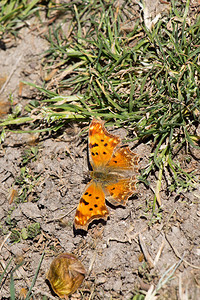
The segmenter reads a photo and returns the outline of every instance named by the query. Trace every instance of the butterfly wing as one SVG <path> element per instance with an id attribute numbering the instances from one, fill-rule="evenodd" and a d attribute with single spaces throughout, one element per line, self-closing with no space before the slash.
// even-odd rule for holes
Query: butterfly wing
<path id="1" fill-rule="evenodd" d="M 88 227 L 89 224 L 95 219 L 102 219 L 107 220 L 109 213 L 106 206 L 105 201 L 105 196 L 102 188 L 101 185 L 93 180 L 91 180 L 87 186 L 81 198 L 75 215 L 75 219 L 74 223 L 75 229 L 82 229 L 87 231 Z"/>
<path id="2" fill-rule="evenodd" d="M 89 154 L 90 162 L 94 170 L 103 168 L 111 159 L 113 152 L 116 147 L 120 142 L 120 138 L 109 133 L 107 131 L 104 126 L 104 122 L 99 120 L 93 119 L 90 125 L 89 130 Z"/>
<path id="3" fill-rule="evenodd" d="M 130 147 L 125 147 L 121 146 L 123 147 L 118 148 L 113 154 L 110 160 L 107 165 L 107 168 L 111 170 L 112 171 L 119 170 L 117 171 L 122 172 L 129 171 L 129 175 L 132 172 L 138 172 L 138 165 L 139 157 L 133 152 L 128 148 Z"/>
<path id="4" fill-rule="evenodd" d="M 104 122 L 99 120 L 93 119 L 89 128 L 89 156 L 90 162 L 93 168 L 92 177 L 93 178 L 87 186 L 81 198 L 76 212 L 74 224 L 75 229 L 80 229 L 87 230 L 89 224 L 95 219 L 102 219 L 107 220 L 109 213 L 105 204 L 105 198 L 114 205 L 125 205 L 127 200 L 136 190 L 136 174 L 138 171 L 138 156 L 127 147 L 120 146 L 120 138 L 109 133 L 107 131 L 104 126 Z"/>
<path id="5" fill-rule="evenodd" d="M 136 191 L 136 182 L 137 184 L 136 174 L 138 171 L 138 165 L 139 157 L 127 147 L 121 147 L 115 150 L 106 167 L 112 175 L 113 179 L 104 186 L 105 195 L 107 200 L 112 204 L 116 206 L 119 205 L 125 205 L 128 198 L 133 195 Z"/>
<path id="6" fill-rule="evenodd" d="M 104 186 L 104 190 L 106 199 L 113 205 L 116 206 L 121 205 L 125 206 L 126 202 L 130 196 L 132 196 L 136 191 L 136 181 L 137 183 L 136 177 L 134 174 L 132 177 L 128 178 L 121 178 L 115 182 L 114 183 L 110 183 Z"/>

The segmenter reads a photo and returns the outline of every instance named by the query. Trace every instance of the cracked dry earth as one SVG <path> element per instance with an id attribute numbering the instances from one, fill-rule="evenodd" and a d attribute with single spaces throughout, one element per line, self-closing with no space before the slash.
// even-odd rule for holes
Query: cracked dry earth
<path id="1" fill-rule="evenodd" d="M 88 172 L 87 149 L 87 134 L 78 134 L 90 124 L 84 123 L 82 128 L 75 123 L 66 123 L 66 128 L 56 134 L 41 134 L 36 137 L 32 134 L 8 133 L 0 149 L 0 273 L 7 265 L 11 257 L 15 257 L 8 270 L 15 267 L 19 261 L 23 261 L 23 265 L 15 272 L 14 278 L 15 282 L 16 298 L 19 299 L 22 289 L 30 287 L 40 259 L 44 249 L 45 253 L 34 288 L 35 299 L 43 299 L 44 294 L 49 299 L 58 299 L 49 286 L 46 280 L 46 274 L 51 262 L 56 255 L 63 252 L 70 252 L 76 254 L 87 270 L 87 275 L 82 285 L 76 293 L 72 295 L 70 299 L 132 299 L 140 290 L 148 291 L 152 284 L 155 288 L 164 274 L 168 277 L 167 271 L 175 264 L 179 264 L 172 277 L 164 284 L 157 294 L 159 299 L 188 299 L 183 297 L 187 294 L 189 299 L 200 299 L 200 188 L 200 184 L 196 184 L 195 188 L 190 191 L 178 193 L 169 191 L 170 177 L 166 170 L 162 185 L 160 195 L 162 203 L 161 210 L 156 205 L 156 212 L 152 218 L 152 208 L 158 173 L 152 174 L 149 178 L 150 188 L 138 181 L 138 192 L 128 200 L 126 207 L 113 208 L 108 204 L 110 217 L 106 223 L 97 222 L 91 226 L 87 234 L 82 235 L 74 233 L 73 226 L 75 211 L 82 193 L 89 179 Z M 40 53 L 47 48 L 47 42 L 26 28 L 21 31 L 21 38 L 15 46 L 1 51 L 1 76 L 10 76 L 11 66 L 15 65 L 16 58 L 23 54 L 9 82 L 0 98 L 1 103 L 12 93 L 15 105 L 19 104 L 23 106 L 34 96 L 35 91 L 25 87 L 22 96 L 18 95 L 20 81 L 24 80 L 40 84 Z M 183 150 L 178 154 L 177 159 L 185 170 L 193 169 L 197 177 L 200 178 L 200 154 L 198 149 L 188 149 L 188 154 Z M 144 168 L 148 164 L 153 144 L 150 142 L 146 144 L 129 143 L 130 148 L 140 156 L 140 169 Z M 13 243 L 9 234 L 11 229 L 22 233 L 23 229 L 35 223 L 40 223 L 40 232 L 33 238 L 24 239 L 20 237 L 17 243 Z M 6 276 L 0 290 L 0 299 L 10 299 L 9 287 L 10 277 Z M 111 132 L 123 138 L 132 136 L 131 132 L 125 129 L 108 128 Z M 24 158 L 32 146 L 32 140 L 39 152 L 24 165 Z M 19 195 L 26 193 L 25 203 L 19 203 L 13 195 L 14 191 Z M 24 129 L 28 130 L 28 124 Z"/>

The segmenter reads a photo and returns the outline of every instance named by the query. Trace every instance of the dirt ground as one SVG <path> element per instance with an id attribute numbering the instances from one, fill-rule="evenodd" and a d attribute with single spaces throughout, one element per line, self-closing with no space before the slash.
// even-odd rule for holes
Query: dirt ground
<path id="1" fill-rule="evenodd" d="M 161 210 L 156 205 L 156 214 L 152 217 L 152 208 L 158 173 L 152 174 L 149 179 L 150 187 L 138 181 L 138 193 L 129 199 L 125 208 L 119 207 L 115 209 L 108 204 L 111 218 L 105 223 L 98 222 L 91 226 L 86 235 L 76 234 L 73 229 L 73 221 L 77 205 L 87 182 L 89 181 L 87 155 L 87 134 L 79 135 L 82 128 L 75 123 L 68 123 L 61 133 L 56 134 L 40 134 L 35 142 L 33 134 L 8 133 L 0 149 L 0 272 L 4 269 L 11 257 L 15 257 L 9 268 L 14 267 L 21 259 L 25 262 L 15 273 L 15 278 L 16 299 L 20 297 L 21 290 L 30 286 L 42 254 L 45 249 L 45 254 L 34 289 L 35 299 L 41 299 L 45 295 L 50 299 L 58 299 L 49 286 L 46 280 L 46 274 L 51 262 L 56 255 L 63 252 L 70 252 L 76 254 L 83 263 L 87 271 L 87 275 L 80 289 L 70 299 L 130 299 L 141 290 L 148 291 L 152 284 L 155 288 L 163 275 L 168 276 L 172 272 L 166 273 L 174 264 L 180 263 L 172 276 L 157 293 L 159 299 L 200 299 L 200 184 L 196 184 L 195 188 L 190 191 L 174 192 L 169 192 L 170 178 L 167 173 L 162 183 L 161 194 Z M 25 86 L 19 97 L 20 82 L 24 80 L 40 85 L 42 81 L 41 67 L 42 53 L 48 48 L 48 44 L 37 29 L 32 30 L 36 24 L 36 19 L 31 19 L 32 25 L 20 30 L 19 38 L 15 41 L 11 40 L 7 42 L 6 49 L 0 49 L 0 78 L 8 77 L 12 73 L 11 78 L 0 97 L 0 101 L 5 110 L 9 111 L 8 97 L 12 94 L 14 105 L 22 106 L 22 111 L 27 102 L 35 96 L 37 91 Z M 200 178 L 200 152 L 196 149 L 187 149 L 178 154 L 176 158 L 185 170 L 193 169 L 197 177 Z M 30 225 L 40 223 L 40 233 L 33 239 L 27 239 L 19 238 L 19 242 L 12 243 L 11 236 L 7 236 L 12 228 L 19 232 Z M 149 157 L 152 151 L 152 142 L 146 144 L 131 143 L 130 148 L 140 156 L 140 169 L 144 168 L 149 162 Z M 0 290 L 0 299 L 10 299 L 9 284 L 9 276 L 7 276 Z M 31 158 L 26 165 L 24 161 L 33 143 L 38 150 L 37 156 Z M 26 196 L 25 203 L 15 203 L 12 199 L 14 193 L 22 194 L 22 188 Z M 118 130 L 113 128 L 112 132 L 122 137 L 129 136 L 129 132 L 125 129 Z M 144 255 L 146 247 L 150 257 Z M 154 261 L 160 250 L 159 260 Z M 86 129 L 89 124 L 84 124 Z M 200 124 L 198 130 L 200 136 Z"/>

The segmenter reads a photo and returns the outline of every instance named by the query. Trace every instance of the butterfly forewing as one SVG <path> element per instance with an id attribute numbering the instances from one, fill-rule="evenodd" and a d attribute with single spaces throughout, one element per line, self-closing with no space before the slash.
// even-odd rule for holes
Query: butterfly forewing
<path id="1" fill-rule="evenodd" d="M 89 129 L 89 152 L 90 162 L 93 168 L 93 170 L 96 169 L 101 168 L 107 164 L 110 160 L 112 156 L 113 152 L 116 147 L 120 142 L 120 138 L 113 135 L 107 132 L 104 126 L 104 122 L 94 119 L 91 123 Z"/>
<path id="2" fill-rule="evenodd" d="M 76 212 L 75 219 L 75 228 L 78 229 L 82 229 L 87 230 L 89 223 L 94 219 L 102 219 L 107 220 L 109 213 L 105 204 L 105 195 L 102 188 L 101 184 L 98 183 L 93 180 L 91 180 L 87 186 L 81 198 Z"/>

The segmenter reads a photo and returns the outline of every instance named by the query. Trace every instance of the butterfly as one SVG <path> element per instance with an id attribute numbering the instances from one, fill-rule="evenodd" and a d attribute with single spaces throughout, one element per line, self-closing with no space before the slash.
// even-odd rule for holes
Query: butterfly
<path id="1" fill-rule="evenodd" d="M 131 151 L 128 146 L 123 146 L 119 137 L 112 134 L 107 131 L 102 120 L 93 119 L 89 127 L 89 136 L 88 140 L 89 156 L 89 161 L 93 170 L 90 172 L 91 180 L 87 185 L 82 195 L 75 214 L 74 225 L 75 229 L 81 229 L 87 231 L 89 224 L 94 220 L 102 219 L 107 220 L 109 213 L 105 200 L 106 198 L 112 205 L 117 206 L 121 205 L 125 206 L 127 199 L 136 192 L 136 184 L 137 180 L 136 176 L 138 172 L 138 164 L 139 156 Z"/>

